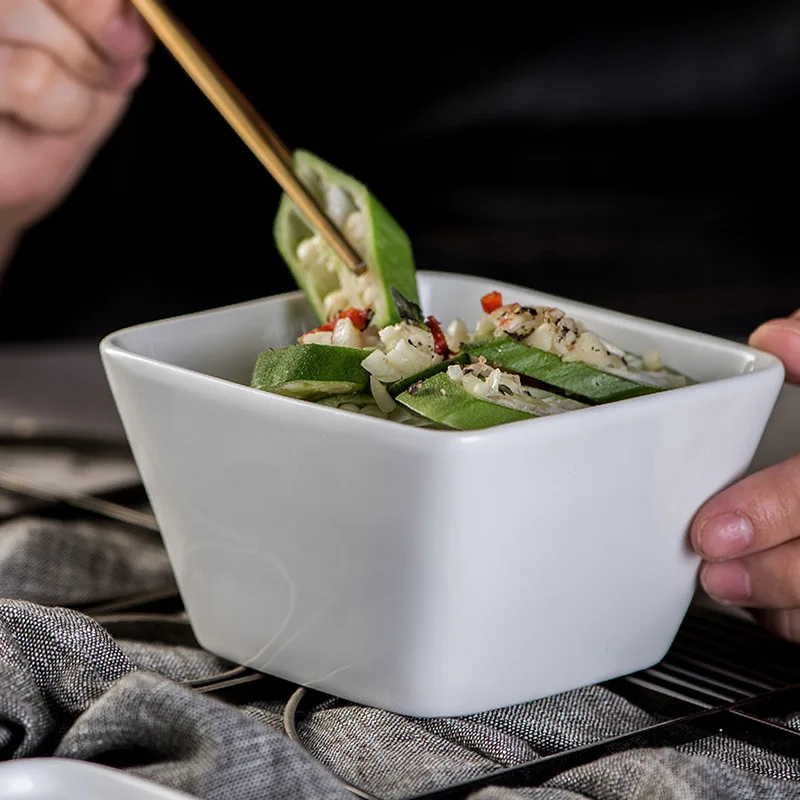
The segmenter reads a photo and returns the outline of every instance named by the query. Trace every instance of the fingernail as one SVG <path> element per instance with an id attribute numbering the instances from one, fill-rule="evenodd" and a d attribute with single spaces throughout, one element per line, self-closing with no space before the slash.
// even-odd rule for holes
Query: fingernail
<path id="1" fill-rule="evenodd" d="M 759 340 L 770 337 L 776 333 L 784 335 L 795 335 L 800 331 L 797 324 L 800 319 L 800 311 L 799 311 L 786 318 L 774 319 L 763 323 L 753 331 L 749 337 L 750 341 Z"/>
<path id="2" fill-rule="evenodd" d="M 723 559 L 733 557 L 742 553 L 751 544 L 754 535 L 753 526 L 744 515 L 735 512 L 722 514 L 707 520 L 703 523 L 698 533 L 698 548 L 703 555 L 712 559 Z"/>
<path id="3" fill-rule="evenodd" d="M 748 344 L 753 347 L 759 347 L 766 333 L 767 337 L 770 332 L 778 322 L 777 320 L 771 320 L 768 322 L 763 323 L 752 331 L 748 338 Z"/>
<path id="4" fill-rule="evenodd" d="M 794 383 L 800 382 L 800 317 L 793 316 L 783 320 L 772 321 L 764 324 L 754 331 L 749 340 L 751 346 L 766 351 L 779 358 L 784 364 L 787 381 Z"/>
<path id="5" fill-rule="evenodd" d="M 741 603 L 749 599 L 751 594 L 750 577 L 746 567 L 742 561 L 730 561 L 726 562 L 705 564 L 700 577 L 702 586 L 711 597 L 721 602 L 729 604 Z"/>

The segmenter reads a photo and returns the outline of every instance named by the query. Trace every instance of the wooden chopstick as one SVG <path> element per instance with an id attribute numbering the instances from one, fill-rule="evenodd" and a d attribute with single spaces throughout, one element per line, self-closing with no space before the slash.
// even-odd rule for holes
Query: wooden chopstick
<path id="1" fill-rule="evenodd" d="M 189 31 L 165 8 L 161 0 L 130 0 L 155 34 L 186 72 L 299 208 L 313 228 L 318 231 L 348 268 L 359 275 L 368 267 L 293 172 L 291 152 Z"/>

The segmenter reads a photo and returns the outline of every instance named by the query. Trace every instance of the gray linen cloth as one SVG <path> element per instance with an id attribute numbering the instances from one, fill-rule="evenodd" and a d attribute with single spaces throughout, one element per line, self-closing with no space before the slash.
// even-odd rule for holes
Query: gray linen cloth
<path id="1" fill-rule="evenodd" d="M 282 734 L 281 715 L 290 690 L 278 691 L 272 681 L 260 681 L 232 700 L 194 693 L 179 681 L 216 674 L 232 666 L 197 647 L 186 620 L 179 613 L 152 620 L 94 619 L 67 607 L 173 584 L 163 547 L 109 524 L 48 519 L 45 513 L 27 514 L 6 498 L 4 507 L 17 515 L 0 524 L 0 655 L 0 759 L 55 755 L 108 765 L 208 800 L 261 800 L 265 798 L 350 798 L 342 779 L 386 800 L 406 798 L 611 736 L 639 729 L 655 721 L 647 713 L 602 687 L 591 687 L 519 706 L 456 719 L 412 719 L 330 698 L 302 706 L 296 723 L 304 748 Z M 555 800 L 645 798 L 656 800 L 701 800 L 800 797 L 800 761 L 718 736 L 676 748 L 624 752 L 563 773 L 539 788 L 486 788 L 472 794 L 476 800 Z"/>
<path id="2" fill-rule="evenodd" d="M 213 698 L 194 694 L 164 677 L 136 667 L 101 626 L 78 612 L 10 600 L 0 603 L 0 750 L 4 758 L 55 755 L 126 768 L 142 777 L 206 798 L 320 798 L 334 800 L 348 796 L 332 775 L 284 737 Z"/>

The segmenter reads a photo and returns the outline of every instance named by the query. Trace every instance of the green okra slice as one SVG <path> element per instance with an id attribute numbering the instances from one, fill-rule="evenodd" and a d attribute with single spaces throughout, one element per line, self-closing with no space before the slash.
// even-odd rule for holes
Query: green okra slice
<path id="1" fill-rule="evenodd" d="M 407 235 L 386 209 L 362 183 L 307 151 L 299 150 L 294 153 L 294 169 L 299 178 L 369 267 L 361 276 L 354 275 L 313 228 L 288 196 L 283 194 L 274 225 L 274 235 L 277 247 L 321 323 L 327 322 L 337 313 L 349 307 L 373 310 L 372 324 L 379 328 L 401 321 L 391 293 L 392 285 L 407 299 L 419 302 L 416 272 L 411 243 Z"/>
<path id="2" fill-rule="evenodd" d="M 417 382 L 422 381 L 440 372 L 446 371 L 449 366 L 453 364 L 468 364 L 470 361 L 469 355 L 463 352 L 437 363 L 426 369 L 409 377 L 399 380 L 387 385 L 387 389 L 390 396 L 395 397 L 406 390 L 410 386 Z"/>
<path id="3" fill-rule="evenodd" d="M 303 400 L 318 400 L 324 397 L 361 392 L 368 386 L 369 375 L 361 365 L 366 353 L 363 349 L 314 344 L 298 344 L 260 353 L 253 371 L 251 387 Z"/>
<path id="4" fill-rule="evenodd" d="M 508 423 L 533 419 L 536 415 L 507 407 L 477 397 L 449 378 L 446 372 L 441 372 L 413 386 L 396 397 L 396 401 L 428 419 L 450 428 L 461 430 L 471 430 L 482 429 Z"/>
<path id="5" fill-rule="evenodd" d="M 487 362 L 504 370 L 529 377 L 545 385 L 597 404 L 616 401 L 663 391 L 671 387 L 645 383 L 646 374 L 641 383 L 634 377 L 629 378 L 601 370 L 578 361 L 566 362 L 558 355 L 532 347 L 507 336 L 464 345 L 464 350 L 474 359 L 483 356 Z"/>

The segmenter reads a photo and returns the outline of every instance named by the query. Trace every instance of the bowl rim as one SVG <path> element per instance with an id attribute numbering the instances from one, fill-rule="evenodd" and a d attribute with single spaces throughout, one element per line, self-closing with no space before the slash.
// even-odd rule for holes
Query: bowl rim
<path id="1" fill-rule="evenodd" d="M 121 341 L 134 332 L 151 329 L 190 319 L 200 319 L 283 301 L 303 300 L 305 295 L 299 289 L 213 308 L 140 323 L 113 331 L 102 338 L 98 346 L 102 359 L 127 360 L 157 368 L 175 376 L 189 376 L 216 384 L 229 392 L 241 392 L 260 397 L 264 407 L 293 408 L 299 413 L 316 414 L 332 414 L 331 420 L 342 420 L 342 415 L 359 420 L 358 425 L 376 433 L 395 430 L 418 441 L 422 437 L 437 437 L 451 441 L 474 442 L 490 438 L 500 438 L 531 430 L 531 425 L 537 422 L 537 430 L 545 429 L 547 425 L 575 425 L 580 417 L 588 425 L 604 414 L 620 414 L 620 408 L 634 409 L 650 403 L 654 411 L 661 405 L 673 403 L 678 396 L 686 398 L 737 382 L 756 379 L 763 374 L 780 373 L 782 383 L 785 376 L 784 365 L 774 355 L 739 342 L 626 313 L 539 291 L 535 289 L 472 275 L 426 270 L 418 270 L 419 277 L 479 285 L 491 283 L 504 293 L 519 291 L 537 294 L 543 302 L 570 307 L 570 313 L 586 311 L 615 320 L 644 325 L 657 337 L 659 332 L 691 339 L 701 344 L 714 345 L 751 358 L 751 368 L 740 373 L 663 392 L 644 395 L 582 409 L 580 414 L 556 414 L 472 431 L 442 430 L 417 427 L 366 415 L 354 415 L 336 408 L 263 391 L 241 383 L 140 353 L 125 346 Z"/>

